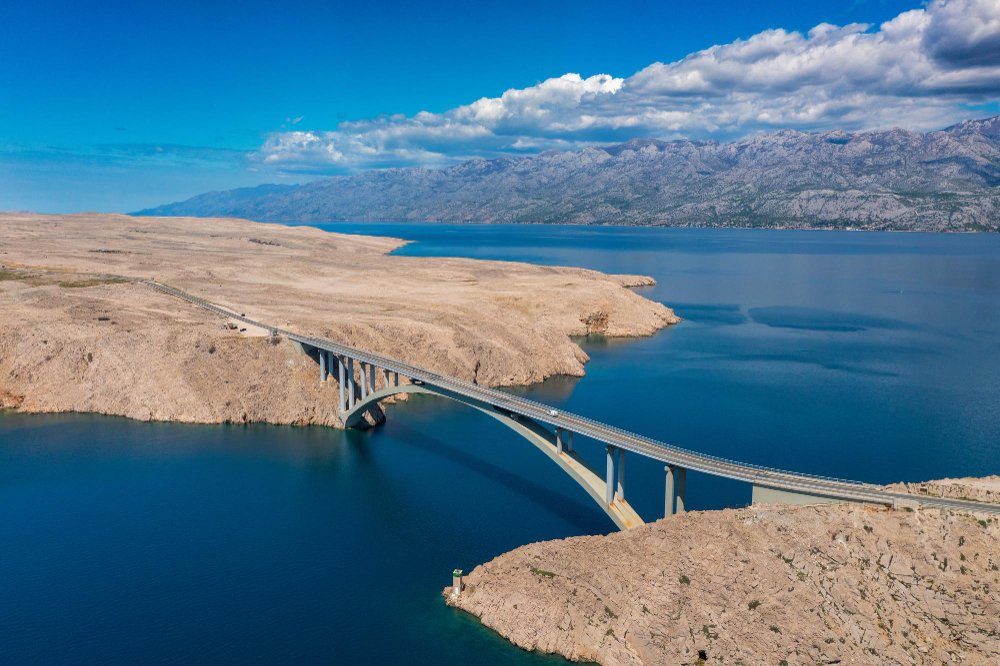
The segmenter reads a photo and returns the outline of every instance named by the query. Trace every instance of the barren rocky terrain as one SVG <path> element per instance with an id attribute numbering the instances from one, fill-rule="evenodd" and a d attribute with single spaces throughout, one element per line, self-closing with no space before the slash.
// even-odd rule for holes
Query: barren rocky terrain
<path id="1" fill-rule="evenodd" d="M 401 257 L 387 254 L 404 243 L 397 239 L 331 234 L 309 227 L 288 227 L 231 219 L 145 218 L 100 214 L 54 216 L 0 213 L 0 405 L 30 412 L 89 411 L 160 420 L 340 425 L 336 412 L 336 382 L 319 383 L 316 363 L 293 352 L 290 342 L 223 328 L 226 321 L 184 302 L 135 284 L 95 278 L 96 273 L 151 278 L 277 326 L 323 336 L 487 385 L 527 384 L 555 374 L 583 375 L 586 355 L 569 337 L 595 332 L 613 336 L 644 336 L 679 320 L 669 308 L 641 297 L 629 288 L 653 283 L 647 277 L 606 275 L 588 270 L 474 260 Z"/>
<path id="2" fill-rule="evenodd" d="M 561 654 L 570 659 L 608 664 L 923 664 L 962 663 L 983 665 L 1000 663 L 1000 525 L 995 518 L 930 510 L 888 510 L 852 505 L 787 506 L 759 505 L 745 508 L 680 514 L 625 532 L 536 543 L 506 553 L 472 571 L 459 598 L 447 601 L 480 617 L 482 622 L 523 648 Z M 913 484 L 954 490 L 968 497 L 997 490 L 999 477 Z"/>
<path id="3" fill-rule="evenodd" d="M 547 223 L 804 228 L 851 228 L 936 231 L 997 231 L 1000 209 L 1000 117 L 967 121 L 939 131 L 925 133 L 902 130 L 850 132 L 840 130 L 817 133 L 783 130 L 734 142 L 638 139 L 615 145 L 590 147 L 577 151 L 551 151 L 519 158 L 476 159 L 445 169 L 410 168 L 377 170 L 319 180 L 299 186 L 271 185 L 205 194 L 141 212 L 156 215 L 234 216 L 265 220 Z"/>

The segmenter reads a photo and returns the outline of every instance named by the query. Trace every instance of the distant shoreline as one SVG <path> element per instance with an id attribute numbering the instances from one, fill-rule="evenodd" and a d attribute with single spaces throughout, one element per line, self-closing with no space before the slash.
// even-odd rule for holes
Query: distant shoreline
<path id="1" fill-rule="evenodd" d="M 714 224 L 633 224 L 614 222 L 607 222 L 588 224 L 572 222 L 548 222 L 542 221 L 520 222 L 494 222 L 429 220 L 413 221 L 381 219 L 377 220 L 330 220 L 308 219 L 293 221 L 286 219 L 258 218 L 249 221 L 290 226 L 371 224 L 412 225 L 499 226 L 547 226 L 593 228 L 597 227 L 667 229 L 711 229 L 765 231 L 818 231 L 873 232 L 927 234 L 1000 234 L 1000 226 L 996 229 L 945 229 L 939 230 L 842 226 L 793 226 L 787 225 L 765 226 Z M 219 216 L 178 215 L 157 217 L 189 217 L 212 219 Z M 124 213 L 134 217 L 149 217 L 141 212 Z"/>

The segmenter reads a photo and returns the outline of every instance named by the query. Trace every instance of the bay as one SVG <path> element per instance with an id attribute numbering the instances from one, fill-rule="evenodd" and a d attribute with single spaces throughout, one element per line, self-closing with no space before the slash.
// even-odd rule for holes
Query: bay
<path id="1" fill-rule="evenodd" d="M 440 601 L 454 567 L 466 569 L 527 542 L 614 530 L 603 512 L 547 459 L 495 421 L 455 404 L 424 396 L 389 409 L 387 426 L 367 433 L 271 426 L 208 426 L 139 422 L 91 415 L 0 415 L 0 661 L 21 663 L 250 662 L 560 663 L 558 659 L 524 653 Z M 592 359 L 584 379 L 560 377 L 513 391 L 689 449 L 775 467 L 879 483 L 995 473 L 1000 467 L 1000 246 L 999 236 L 601 227 L 403 224 L 335 224 L 325 229 L 412 239 L 398 254 L 512 260 L 654 276 L 659 284 L 640 293 L 673 307 L 686 321 L 649 338 L 627 341 L 595 338 L 579 341 Z M 628 465 L 627 495 L 644 519 L 655 520 L 663 511 L 663 466 L 632 456 Z M 749 487 L 693 473 L 688 479 L 688 506 L 697 510 L 748 503 Z M 601 469 L 603 451 L 582 438 L 576 445 Z"/>

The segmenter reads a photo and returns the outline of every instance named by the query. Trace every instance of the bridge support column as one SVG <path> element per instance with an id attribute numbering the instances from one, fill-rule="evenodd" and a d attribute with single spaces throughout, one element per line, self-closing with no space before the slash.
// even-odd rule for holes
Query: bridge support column
<path id="1" fill-rule="evenodd" d="M 385 388 L 389 388 L 391 386 L 390 379 L 390 372 L 388 369 L 384 369 L 384 380 Z"/>
<path id="2" fill-rule="evenodd" d="M 348 361 L 347 384 L 350 410 L 354 408 L 356 403 L 355 388 L 354 359 L 349 357 Z"/>
<path id="3" fill-rule="evenodd" d="M 612 445 L 608 445 L 606 449 L 607 453 L 606 482 L 606 504 L 612 504 L 614 500 L 614 478 L 615 456 L 616 448 Z"/>
<path id="4" fill-rule="evenodd" d="M 573 451 L 573 431 L 567 431 L 567 439 L 565 449 L 569 452 Z"/>
<path id="5" fill-rule="evenodd" d="M 686 487 L 686 469 L 679 466 L 676 470 L 676 513 L 679 514 L 684 513 L 685 509 Z"/>
<path id="6" fill-rule="evenodd" d="M 394 386 L 397 387 L 399 386 L 399 376 L 398 372 L 394 372 Z"/>
<path id="7" fill-rule="evenodd" d="M 666 465 L 665 470 L 666 474 L 664 515 L 667 516 L 673 515 L 674 511 L 674 494 L 675 490 L 674 485 L 674 476 L 675 468 L 671 465 Z"/>
<path id="8" fill-rule="evenodd" d="M 320 375 L 320 381 L 324 383 L 327 379 L 327 352 L 321 349 L 317 351 L 319 357 Z"/>
<path id="9" fill-rule="evenodd" d="M 557 453 L 562 455 L 563 451 L 563 428 L 556 428 L 555 432 L 556 438 L 556 445 Z"/>
<path id="10" fill-rule="evenodd" d="M 335 371 L 336 357 L 333 352 L 325 352 L 327 355 L 327 370 L 328 380 L 332 380 L 334 376 Z"/>
<path id="11" fill-rule="evenodd" d="M 339 407 L 341 411 L 346 411 L 346 406 L 345 373 L 346 375 L 344 360 L 342 356 L 337 357 L 339 388 Z"/>
<path id="12" fill-rule="evenodd" d="M 359 362 L 360 370 L 360 388 L 361 398 L 363 399 L 367 397 L 367 365 L 363 362 Z"/>
<path id="13" fill-rule="evenodd" d="M 625 498 L 624 494 L 625 476 L 625 449 L 619 447 L 618 452 L 618 471 L 617 476 L 618 480 L 616 498 L 618 500 L 624 500 Z"/>

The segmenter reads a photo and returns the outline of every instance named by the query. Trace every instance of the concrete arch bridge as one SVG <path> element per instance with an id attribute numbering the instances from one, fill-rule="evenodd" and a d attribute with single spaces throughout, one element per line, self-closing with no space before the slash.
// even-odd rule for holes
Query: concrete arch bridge
<path id="1" fill-rule="evenodd" d="M 339 381 L 339 410 L 346 427 L 381 423 L 385 417 L 379 403 L 390 396 L 406 393 L 435 395 L 463 403 L 499 421 L 547 455 L 561 469 L 572 477 L 622 530 L 640 526 L 644 521 L 625 500 L 625 462 L 627 452 L 656 460 L 665 465 L 664 514 L 685 511 L 687 469 L 752 484 L 752 503 L 779 502 L 798 504 L 829 502 L 854 502 L 891 507 L 929 507 L 1000 515 L 1000 505 L 890 491 L 877 485 L 770 468 L 712 456 L 668 444 L 543 404 L 323 338 L 307 336 L 264 324 L 160 283 L 113 276 L 102 276 L 124 279 L 177 297 L 225 317 L 269 330 L 271 334 L 288 337 L 300 352 L 317 361 L 321 383 L 335 375 Z M 603 443 L 606 450 L 606 467 L 603 474 L 594 469 L 573 449 L 573 434 Z"/>

